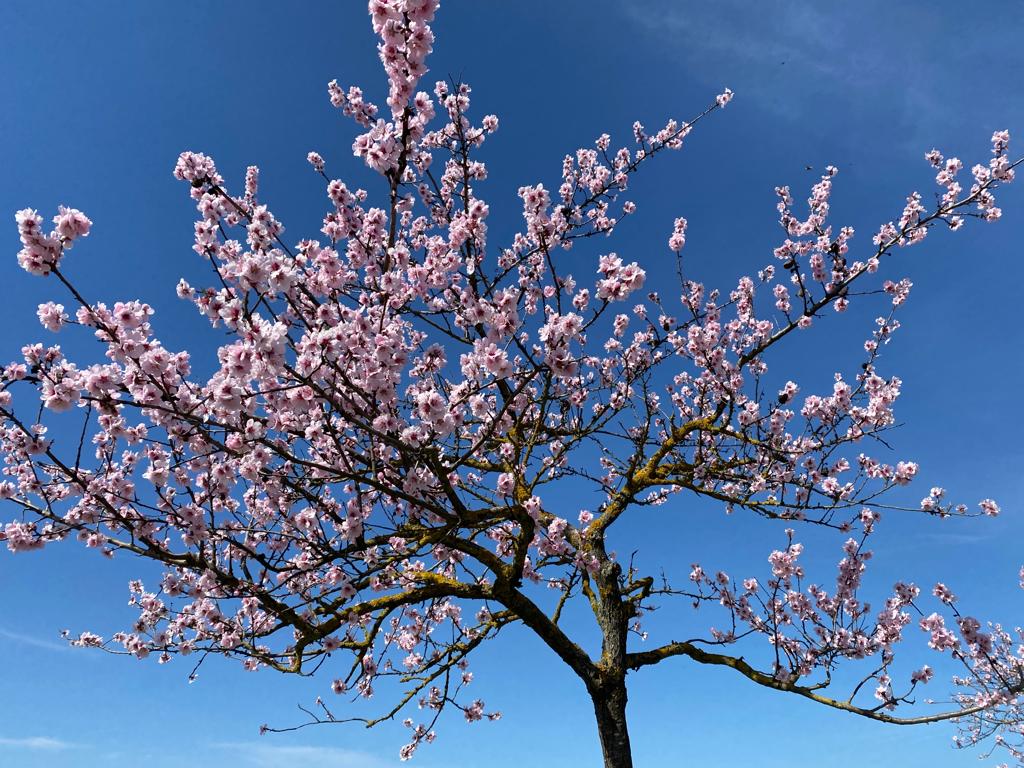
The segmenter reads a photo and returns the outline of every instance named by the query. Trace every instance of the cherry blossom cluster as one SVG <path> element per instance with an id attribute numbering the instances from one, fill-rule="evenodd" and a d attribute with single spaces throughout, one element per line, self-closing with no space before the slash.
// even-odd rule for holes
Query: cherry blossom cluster
<path id="1" fill-rule="evenodd" d="M 53 218 L 54 229 L 44 235 L 42 227 L 43 219 L 35 210 L 25 209 L 18 212 L 16 217 L 22 248 L 18 255 L 18 264 L 30 274 L 45 276 L 60 263 L 64 251 L 71 248 L 76 239 L 88 236 L 92 222 L 79 210 L 62 206 Z"/>
<path id="2" fill-rule="evenodd" d="M 370 0 L 369 11 L 388 81 L 389 121 L 358 87 L 328 86 L 329 101 L 358 127 L 351 151 L 381 175 L 378 193 L 331 178 L 323 154 L 307 155 L 326 196 L 320 232 L 292 238 L 261 195 L 258 168 L 249 167 L 236 195 L 208 155 L 185 151 L 173 169 L 196 207 L 193 248 L 212 270 L 206 288 L 181 280 L 176 289 L 223 336 L 208 376 L 196 375 L 189 351 L 167 349 L 156 336 L 153 307 L 139 300 L 100 304 L 77 291 L 61 257 L 92 225 L 78 209 L 60 208 L 48 234 L 35 210 L 17 213 L 21 266 L 31 274 L 58 278 L 69 297 L 39 305 L 38 320 L 46 332 L 90 334 L 99 348 L 93 362 L 73 362 L 58 345 L 30 344 L 0 374 L 3 534 L 8 549 L 17 553 L 72 538 L 108 557 L 125 551 L 160 563 L 160 575 L 129 585 L 136 618 L 127 632 L 79 634 L 74 643 L 161 661 L 213 653 L 236 659 L 247 669 L 327 675 L 334 696 L 372 698 L 386 685 L 399 691 L 372 725 L 418 705 L 425 721 L 405 720 L 412 734 L 400 757 L 435 739 L 438 716 L 452 707 L 470 722 L 500 717 L 468 694 L 471 653 L 514 622 L 532 629 L 596 691 L 608 669 L 643 666 L 679 652 L 706 663 L 726 663 L 687 644 L 627 655 L 627 633 L 645 637 L 640 619 L 656 598 L 682 594 L 725 607 L 731 628 L 711 631 L 710 644 L 727 647 L 749 636 L 768 638 L 769 673 L 746 667 L 753 681 L 814 697 L 839 661 L 879 659 L 870 679 L 879 704 L 857 710 L 871 717 L 892 710 L 934 675 L 926 665 L 894 684 L 893 651 L 919 610 L 917 587 L 900 583 L 879 612 L 858 597 L 870 553 L 863 546 L 882 509 L 905 509 L 936 517 L 999 513 L 991 498 L 975 509 L 951 502 L 938 486 L 916 506 L 889 503 L 887 494 L 922 474 L 915 462 L 890 458 L 881 436 L 894 424 L 901 379 L 878 369 L 880 352 L 900 327 L 894 313 L 909 299 L 910 281 L 877 276 L 895 248 L 919 242 L 937 223 L 958 230 L 967 217 L 996 220 L 995 191 L 1015 175 L 1005 131 L 994 134 L 989 164 L 975 166 L 969 192 L 956 180 L 963 163 L 929 152 L 942 193 L 932 209 L 914 192 L 897 221 L 884 225 L 861 256 L 854 255 L 853 228 L 830 223 L 835 168 L 825 169 L 801 214 L 788 187 L 777 189 L 782 240 L 768 265 L 723 294 L 681 275 L 677 297 L 651 291 L 644 268 L 624 251 L 599 247 L 638 207 L 625 196 L 633 175 L 665 149 L 678 149 L 697 123 L 732 100 L 728 88 L 690 122 L 671 120 L 652 133 L 636 122 L 628 146 L 614 147 L 608 133 L 563 159 L 559 181 L 521 186 L 522 228 L 503 245 L 490 244 L 481 147 L 499 129 L 497 116 L 471 117 L 471 88 L 453 81 L 420 92 L 437 0 Z M 834 587 L 806 586 L 799 543 L 770 554 L 771 577 L 740 582 L 693 567 L 691 590 L 664 589 L 606 549 L 606 532 L 625 514 L 685 493 L 716 500 L 727 510 L 863 533 L 847 542 Z M 956 704 L 975 741 L 989 735 L 986 711 L 1016 707 L 1018 653 L 1004 634 L 954 610 L 950 592 L 935 588 L 945 610 L 918 619 L 931 647 L 961 662 Z M 825 391 L 814 392 L 769 367 L 772 349 L 825 315 L 881 302 L 852 371 L 836 372 Z M 570 600 L 592 607 L 608 658 L 592 659 L 558 622 Z M 52 423 L 81 414 L 76 444 L 50 439 Z M 686 248 L 687 219 L 678 217 L 666 243 L 677 256 Z M 314 722 L 345 720 L 318 698 Z M 566 504 L 589 490 L 588 510 Z"/>
<path id="3" fill-rule="evenodd" d="M 913 704 L 913 692 L 933 679 L 934 669 L 926 664 L 910 671 L 901 683 L 895 679 L 896 647 L 905 640 L 905 630 L 919 629 L 927 639 L 927 648 L 948 656 L 963 671 L 953 679 L 960 690 L 953 695 L 962 715 L 961 726 L 967 739 L 980 740 L 979 728 L 1021 706 L 1024 689 L 1024 648 L 1019 627 L 1011 634 L 996 625 L 983 629 L 980 621 L 957 610 L 957 598 L 945 584 L 937 583 L 930 592 L 939 610 L 924 607 L 921 589 L 912 583 L 896 582 L 891 595 L 877 611 L 861 597 L 862 582 L 873 553 L 864 547 L 879 519 L 879 513 L 864 507 L 860 516 L 861 536 L 847 539 L 832 588 L 808 582 L 800 557 L 804 548 L 793 540 L 795 532 L 787 529 L 788 546 L 769 555 L 770 574 L 764 581 L 751 577 L 736 581 L 720 571 L 711 576 L 695 563 L 689 577 L 694 587 L 684 592 L 698 605 L 704 602 L 719 603 L 727 613 L 728 629 L 711 629 L 712 643 L 727 646 L 749 636 L 763 637 L 773 654 L 772 675 L 780 685 L 810 693 L 825 687 L 842 660 L 858 661 L 870 671 L 854 684 L 844 706 L 870 714 L 891 712 L 901 704 Z M 875 701 L 859 701 L 871 691 Z M 997 715 L 990 710 L 995 705 L 1003 710 Z"/>

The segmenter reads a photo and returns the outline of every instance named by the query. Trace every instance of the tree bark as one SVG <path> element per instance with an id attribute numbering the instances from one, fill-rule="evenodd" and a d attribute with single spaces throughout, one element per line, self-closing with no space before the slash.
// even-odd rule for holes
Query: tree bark
<path id="1" fill-rule="evenodd" d="M 594 706 L 604 761 L 604 768 L 632 768 L 633 764 L 625 711 L 627 700 L 627 693 L 624 678 L 612 683 L 591 688 L 590 693 Z"/>
<path id="2" fill-rule="evenodd" d="M 629 614 L 620 588 L 621 566 L 606 554 L 603 539 L 598 538 L 592 545 L 601 565 L 594 577 L 597 593 L 595 617 L 603 635 L 601 660 L 587 685 L 594 705 L 605 768 L 632 768 L 632 758 L 626 718 L 627 691 L 625 681 L 627 671 L 625 665 Z"/>

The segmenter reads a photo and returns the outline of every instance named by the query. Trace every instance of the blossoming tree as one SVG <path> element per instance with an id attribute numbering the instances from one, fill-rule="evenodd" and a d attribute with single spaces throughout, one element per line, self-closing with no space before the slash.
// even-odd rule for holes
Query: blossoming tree
<path id="1" fill-rule="evenodd" d="M 631 146 L 614 149 L 607 135 L 564 159 L 559 188 L 522 187 L 523 229 L 509 244 L 489 244 L 480 147 L 499 125 L 496 117 L 471 118 L 469 86 L 450 82 L 420 92 L 437 0 L 370 0 L 369 11 L 391 90 L 382 111 L 358 89 L 329 84 L 330 101 L 360 127 L 352 150 L 381 176 L 379 192 L 349 189 L 315 152 L 308 161 L 324 179 L 330 204 L 316 239 L 291 240 L 259 195 L 257 168 L 248 168 L 242 193 L 234 195 L 208 156 L 186 151 L 173 169 L 197 205 L 194 251 L 212 266 L 213 287 L 178 284 L 178 293 L 229 335 L 208 381 L 192 376 L 190 352 L 169 350 L 152 334 L 150 305 L 136 299 L 105 306 L 80 293 L 63 259 L 90 232 L 91 221 L 77 209 L 60 208 L 50 231 L 34 209 L 17 213 L 23 269 L 61 283 L 69 298 L 39 306 L 39 321 L 51 332 L 89 328 L 103 354 L 96 362 L 73 362 L 58 347 L 32 343 L 0 375 L 3 538 L 14 553 L 72 538 L 106 555 L 125 551 L 162 564 L 160 586 L 129 585 L 140 616 L 130 629 L 105 639 L 86 631 L 71 642 L 144 657 L 211 653 L 239 659 L 246 668 L 329 675 L 334 692 L 370 696 L 383 684 L 398 691 L 368 725 L 418 710 L 402 758 L 432 739 L 440 712 L 457 707 L 469 721 L 499 717 L 466 695 L 472 652 L 514 623 L 532 630 L 578 677 L 592 698 L 606 767 L 631 766 L 626 710 L 628 674 L 679 656 L 744 676 L 752 683 L 889 724 L 956 721 L 964 744 L 991 737 L 1021 759 L 1024 652 L 1020 634 L 963 615 L 942 583 L 927 596 L 911 583 L 897 583 L 879 610 L 860 597 L 869 541 L 894 487 L 911 483 L 918 466 L 874 456 L 892 416 L 901 381 L 875 369 L 911 283 L 883 277 L 890 253 L 923 241 L 930 231 L 1000 218 L 993 192 L 1015 176 L 1005 131 L 992 136 L 991 157 L 961 186 L 962 162 L 929 151 L 939 190 L 932 208 L 914 192 L 896 222 L 883 224 L 868 245 L 853 246 L 853 230 L 828 222 L 833 167 L 812 188 L 806 213 L 799 213 L 788 188 L 777 189 L 782 239 L 764 269 L 723 294 L 680 276 L 677 296 L 643 292 L 645 270 L 609 251 L 594 266 L 570 253 L 577 240 L 610 234 L 636 207 L 622 196 L 632 176 L 656 156 L 680 147 L 698 122 L 730 102 L 728 89 L 695 119 L 649 132 L 635 123 Z M 664 577 L 617 558 L 606 544 L 611 531 L 639 507 L 675 503 L 676 494 L 696 494 L 734 511 L 780 521 L 787 544 L 768 555 L 766 573 L 739 580 L 700 567 Z M 889 295 L 859 360 L 824 393 L 808 394 L 769 367 L 774 346 L 799 342 L 801 329 L 880 290 Z M 893 664 L 905 632 L 922 630 L 931 648 L 958 666 L 947 708 L 922 710 L 913 699 L 934 674 L 923 658 L 899 676 Z M 643 614 L 672 599 L 719 605 L 721 628 L 690 640 L 646 637 Z M 795 531 L 803 526 L 833 527 L 846 538 L 837 576 L 808 581 Z M 914 510 L 932 516 L 998 514 L 995 501 L 957 507 L 934 487 Z M 602 646 L 590 649 L 562 619 L 566 606 L 577 601 L 591 612 Z M 72 408 L 81 413 L 80 437 L 65 444 L 48 437 L 47 421 Z M 591 512 L 566 505 L 581 488 L 596 489 L 601 500 Z M 833 672 L 849 664 L 864 671 L 851 689 L 837 690 Z M 317 723 L 345 719 L 322 698 L 309 715 Z M 678 218 L 666 246 L 677 255 L 684 248 L 687 222 Z"/>

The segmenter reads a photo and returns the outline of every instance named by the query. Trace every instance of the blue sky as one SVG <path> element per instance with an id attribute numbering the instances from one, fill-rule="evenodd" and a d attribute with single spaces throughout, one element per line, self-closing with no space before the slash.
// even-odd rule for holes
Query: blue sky
<path id="1" fill-rule="evenodd" d="M 428 79 L 459 75 L 474 87 L 474 109 L 499 114 L 502 128 L 487 145 L 492 244 L 516 231 L 520 207 L 514 191 L 527 182 L 556 186 L 562 155 L 606 132 L 625 143 L 634 118 L 654 127 L 696 114 L 725 85 L 738 94 L 731 105 L 691 135 L 684 150 L 647 169 L 633 188 L 639 213 L 614 241 L 619 254 L 648 266 L 653 280 L 671 273 L 665 242 L 675 215 L 691 221 L 685 257 L 690 274 L 723 289 L 769 262 L 778 236 L 773 188 L 790 183 L 798 200 L 828 163 L 837 165 L 834 220 L 858 228 L 853 250 L 866 248 L 878 224 L 897 216 L 912 188 L 931 194 L 931 172 L 921 155 L 934 146 L 971 164 L 986 158 L 992 130 L 1024 131 L 1023 50 L 1005 38 L 1024 21 L 1019 3 L 993 3 L 974 16 L 949 2 L 562 2 L 480 3 L 444 0 Z M 349 155 L 353 129 L 328 105 L 325 83 L 360 84 L 381 104 L 384 87 L 363 2 L 318 2 L 90 3 L 6 1 L 1 21 L 0 212 L 7 211 L 6 258 L 0 259 L 0 360 L 12 359 L 23 342 L 45 339 L 34 310 L 56 287 L 19 271 L 13 211 L 30 205 L 48 215 L 61 202 L 83 209 L 95 222 L 93 234 L 70 253 L 66 265 L 89 296 L 106 301 L 141 296 L 155 306 L 157 330 L 170 348 L 195 345 L 211 359 L 217 340 L 172 290 L 179 277 L 203 274 L 191 247 L 193 210 L 185 187 L 170 176 L 181 150 L 207 151 L 237 189 L 248 163 L 262 167 L 261 191 L 294 241 L 316 233 L 326 198 L 303 158 L 314 148 L 349 185 L 370 185 L 373 177 Z M 396 765 L 404 728 L 323 727 L 259 738 L 257 726 L 298 722 L 297 704 L 324 692 L 327 683 L 243 672 L 237 665 L 209 660 L 192 686 L 181 661 L 162 666 L 63 648 L 59 629 L 113 631 L 129 621 L 126 579 L 150 571 L 125 557 L 108 564 L 72 545 L 15 557 L 0 553 L 0 765 L 16 768 L 213 766 L 375 768 Z M 1003 221 L 935 237 L 891 261 L 889 278 L 911 277 L 915 287 L 881 368 L 904 379 L 896 457 L 918 459 L 923 470 L 910 500 L 941 484 L 969 504 L 990 495 L 1005 509 L 1000 519 L 944 522 L 890 514 L 880 527 L 870 581 L 880 598 L 897 577 L 928 585 L 942 577 L 977 616 L 1021 624 L 1024 600 L 1016 585 L 1024 514 L 1021 380 L 1024 195 L 1012 187 L 1003 192 Z M 977 765 L 977 753 L 950 750 L 951 728 L 940 725 L 910 730 L 880 726 L 757 688 L 725 672 L 678 660 L 634 677 L 629 710 L 637 766 L 828 766 L 860 761 L 909 767 Z M 506 715 L 500 723 L 467 726 L 453 716 L 416 761 L 425 766 L 593 765 L 599 757 L 588 701 L 569 671 L 527 633 L 511 632 L 481 654 L 476 664 L 478 694 Z M 766 554 L 781 543 L 781 531 L 676 497 L 672 504 L 638 516 L 616 543 L 681 574 L 693 560 L 740 575 L 761 575 Z M 823 323 L 771 361 L 812 388 L 852 359 L 874 315 L 854 312 Z M 831 577 L 841 540 L 803 531 L 810 561 Z M 663 625 L 697 626 L 686 613 L 658 618 Z"/>

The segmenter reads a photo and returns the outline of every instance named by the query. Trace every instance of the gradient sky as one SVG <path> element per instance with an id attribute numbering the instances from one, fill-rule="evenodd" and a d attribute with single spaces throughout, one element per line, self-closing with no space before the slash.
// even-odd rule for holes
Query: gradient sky
<path id="1" fill-rule="evenodd" d="M 689 274 L 728 291 L 737 277 L 767 265 L 780 238 L 773 188 L 790 183 L 799 201 L 826 163 L 838 165 L 833 221 L 858 228 L 852 250 L 862 255 L 879 223 L 897 217 L 910 190 L 934 190 L 923 153 L 934 146 L 971 164 L 986 159 L 992 130 L 1024 131 L 1024 53 L 1011 33 L 1024 22 L 1021 3 L 991 3 L 972 15 L 953 2 L 568 2 L 443 0 L 427 83 L 450 74 L 472 84 L 476 114 L 498 113 L 502 127 L 486 146 L 492 248 L 519 226 L 518 186 L 539 181 L 556 187 L 562 156 L 606 131 L 623 143 L 635 118 L 653 127 L 695 115 L 726 85 L 738 94 L 729 108 L 695 130 L 685 149 L 644 170 L 633 189 L 639 213 L 614 239 L 619 254 L 648 266 L 652 281 L 672 273 L 666 238 L 678 214 L 691 221 L 685 256 Z M 374 177 L 349 153 L 354 128 L 328 105 L 325 83 L 359 84 L 380 104 L 385 86 L 363 2 L 195 1 L 187 3 L 4 1 L 1 20 L 0 213 L 7 217 L 0 262 L 0 360 L 13 359 L 22 343 L 47 339 L 35 320 L 35 305 L 56 295 L 56 285 L 19 271 L 13 211 L 30 205 L 49 216 L 61 202 L 81 208 L 95 221 L 93 234 L 71 252 L 65 265 L 89 297 L 107 301 L 140 296 L 156 307 L 155 327 L 169 348 L 188 346 L 209 362 L 219 338 L 173 293 L 178 277 L 203 274 L 191 247 L 193 211 L 185 186 L 169 173 L 180 150 L 210 153 L 236 190 L 248 163 L 262 167 L 261 195 L 287 227 L 287 241 L 316 235 L 327 199 L 303 158 L 315 148 L 350 186 L 371 185 Z M 288 725 L 301 721 L 296 705 L 325 692 L 326 683 L 243 672 L 236 663 L 208 660 L 191 686 L 181 659 L 164 666 L 64 648 L 58 630 L 112 632 L 130 621 L 126 579 L 153 571 L 123 556 L 110 563 L 71 544 L 16 557 L 0 550 L 0 764 L 6 768 L 253 767 L 383 768 L 396 765 L 404 728 L 333 726 L 259 738 L 258 724 Z M 1024 514 L 1021 380 L 1024 193 L 1011 187 L 1002 193 L 1003 221 L 940 234 L 889 262 L 889 278 L 910 277 L 916 285 L 880 369 L 905 381 L 893 457 L 919 460 L 922 473 L 907 500 L 938 484 L 969 504 L 991 495 L 1005 510 L 997 520 L 938 521 L 890 513 L 879 528 L 869 581 L 879 598 L 898 577 L 927 586 L 942 577 L 960 596 L 965 611 L 1011 625 L 1024 622 L 1024 596 L 1017 587 Z M 754 686 L 733 674 L 678 659 L 633 677 L 629 713 L 637 767 L 898 765 L 902 768 L 978 766 L 979 751 L 954 752 L 949 725 L 902 729 L 864 721 Z M 597 765 L 599 752 L 583 686 L 538 641 L 513 630 L 478 655 L 474 688 L 505 716 L 500 723 L 466 725 L 453 715 L 413 764 L 464 768 Z M 741 575 L 763 575 L 766 554 L 783 542 L 779 529 L 676 496 L 669 505 L 645 512 L 620 531 L 615 545 L 683 575 L 694 560 Z M 773 358 L 811 391 L 850 366 L 875 314 L 867 309 L 821 323 Z M 841 539 L 801 530 L 809 566 L 832 578 Z M 912 662 L 936 661 L 913 631 Z M 680 613 L 687 628 L 714 622 Z"/>

